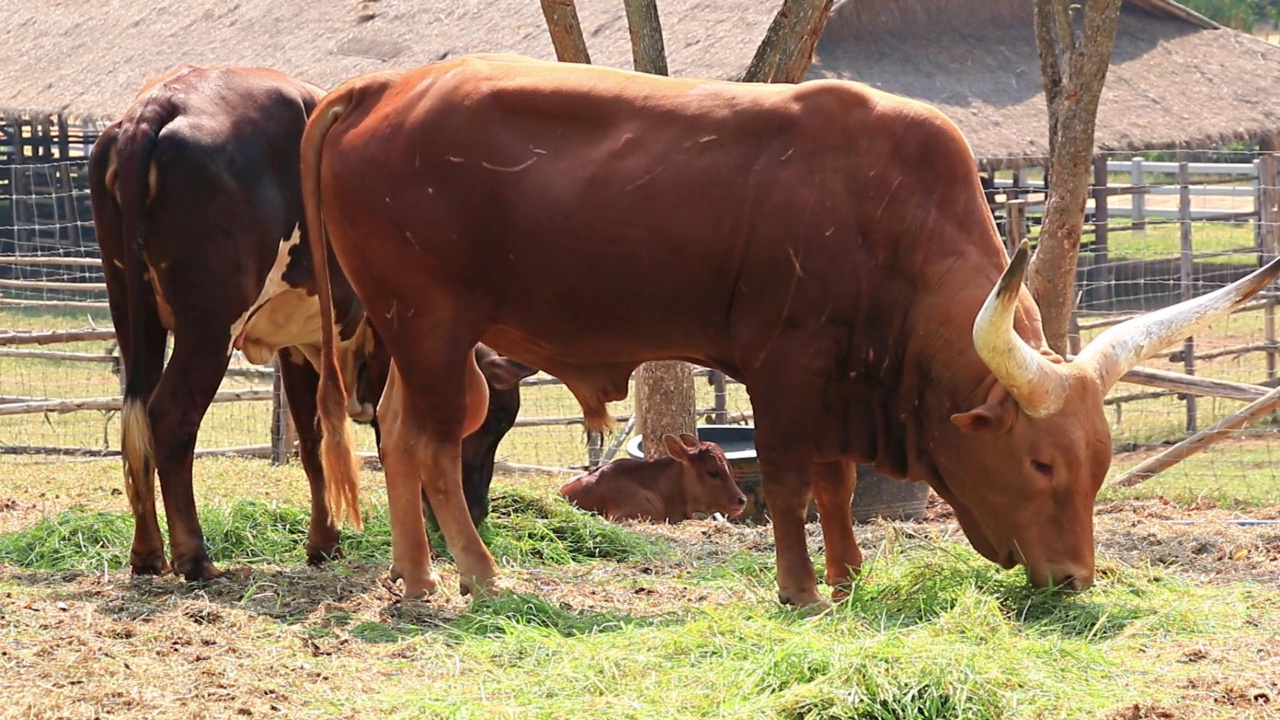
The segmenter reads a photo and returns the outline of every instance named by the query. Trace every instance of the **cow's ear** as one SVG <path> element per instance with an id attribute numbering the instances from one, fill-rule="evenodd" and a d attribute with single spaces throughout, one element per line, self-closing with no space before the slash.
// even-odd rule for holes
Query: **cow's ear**
<path id="1" fill-rule="evenodd" d="M 510 358 L 499 356 L 494 356 L 483 361 L 480 366 L 481 371 L 492 386 L 498 390 L 506 390 L 516 385 L 521 380 L 538 372 L 538 370 Z"/>
<path id="2" fill-rule="evenodd" d="M 681 433 L 679 437 L 683 444 L 690 449 L 697 449 L 700 445 L 698 438 L 694 435 L 687 433 Z"/>
<path id="3" fill-rule="evenodd" d="M 676 460 L 687 464 L 690 460 L 690 451 L 677 436 L 670 434 L 666 434 L 662 438 L 669 455 Z"/>
<path id="4" fill-rule="evenodd" d="M 1002 384 L 996 383 L 989 393 L 985 403 L 970 411 L 952 415 L 950 419 L 961 430 L 968 433 L 978 433 L 982 432 L 1001 433 L 1009 431 L 1018 410 L 1016 404 Z"/>

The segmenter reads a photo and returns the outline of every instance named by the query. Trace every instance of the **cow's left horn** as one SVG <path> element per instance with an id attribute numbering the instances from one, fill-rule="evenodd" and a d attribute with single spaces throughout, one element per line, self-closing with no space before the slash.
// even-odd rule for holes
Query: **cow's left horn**
<path id="1" fill-rule="evenodd" d="M 1060 367 L 1025 342 L 1014 329 L 1014 319 L 1019 293 L 1030 255 L 1028 243 L 1024 241 L 980 310 L 973 327 L 973 338 L 977 352 L 994 376 L 1002 383 L 1024 412 L 1035 418 L 1045 418 L 1060 409 L 1065 399 L 1068 379 Z"/>
<path id="2" fill-rule="evenodd" d="M 1132 319 L 1108 329 L 1083 348 L 1074 362 L 1090 369 L 1098 379 L 1104 391 L 1108 390 L 1129 370 L 1164 347 L 1194 334 L 1205 326 L 1224 316 L 1280 276 L 1280 258 L 1242 279 L 1211 293 Z"/>

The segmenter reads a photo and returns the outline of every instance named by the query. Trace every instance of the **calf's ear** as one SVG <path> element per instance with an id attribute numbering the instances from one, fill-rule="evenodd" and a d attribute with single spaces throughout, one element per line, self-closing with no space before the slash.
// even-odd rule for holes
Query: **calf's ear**
<path id="1" fill-rule="evenodd" d="M 480 366 L 481 371 L 492 386 L 498 390 L 506 390 L 516 385 L 521 380 L 538 372 L 538 370 L 508 357 L 494 356 L 483 361 Z"/>
<path id="2" fill-rule="evenodd" d="M 700 445 L 698 438 L 694 435 L 687 433 L 682 433 L 678 436 L 683 444 L 690 449 L 697 449 Z"/>
<path id="3" fill-rule="evenodd" d="M 690 449 L 685 446 L 681 439 L 674 435 L 666 434 L 662 439 L 669 455 L 673 458 L 682 463 L 688 464 L 690 461 Z"/>

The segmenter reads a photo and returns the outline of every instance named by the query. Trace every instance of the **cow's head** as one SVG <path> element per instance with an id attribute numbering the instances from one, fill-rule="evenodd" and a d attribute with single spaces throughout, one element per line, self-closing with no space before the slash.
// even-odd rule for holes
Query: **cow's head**
<path id="1" fill-rule="evenodd" d="M 475 359 L 488 384 L 489 398 L 486 416 L 482 425 L 462 441 L 462 475 L 464 495 L 472 521 L 478 527 L 487 516 L 489 511 L 489 491 L 494 469 L 496 451 L 502 440 L 515 423 L 520 409 L 520 381 L 536 373 L 537 369 L 501 355 L 481 343 L 474 348 Z"/>
<path id="2" fill-rule="evenodd" d="M 1157 351 L 1221 317 L 1280 275 L 1280 260 L 1221 290 L 1114 326 L 1094 340 L 1071 362 L 1030 345 L 1013 329 L 1017 308 L 1034 309 L 1034 303 L 1022 284 L 1030 252 L 1024 243 L 978 313 L 973 329 L 975 348 L 992 376 L 978 405 L 952 415 L 933 437 L 933 458 L 940 477 L 935 487 L 951 503 L 966 534 L 978 552 L 1007 568 L 1023 563 L 1033 586 L 1084 589 L 1092 583 L 1094 571 L 1093 503 L 1111 464 L 1111 440 L 1102 402 L 1105 394 L 1126 372 Z"/>
<path id="3" fill-rule="evenodd" d="M 721 448 L 716 443 L 699 441 L 694 435 L 683 433 L 677 437 L 671 434 L 663 435 L 663 441 L 669 455 L 680 463 L 689 512 L 710 514 L 718 512 L 731 517 L 742 513 L 746 505 L 747 499 L 734 480 L 733 473 Z"/>

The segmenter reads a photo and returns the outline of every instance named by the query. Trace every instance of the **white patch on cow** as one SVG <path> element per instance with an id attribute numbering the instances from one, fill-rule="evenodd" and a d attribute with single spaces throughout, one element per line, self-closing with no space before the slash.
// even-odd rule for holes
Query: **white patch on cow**
<path id="1" fill-rule="evenodd" d="M 233 323 L 230 334 L 231 340 L 227 351 L 229 356 L 240 341 L 250 317 L 255 315 L 268 302 L 279 295 L 291 289 L 284 280 L 283 276 L 288 265 L 292 248 L 301 242 L 300 226 L 295 226 L 292 235 L 280 242 L 276 259 L 257 298 L 247 311 Z M 270 354 L 259 364 L 266 364 L 270 362 Z M 250 362 L 260 362 L 251 358 Z M 257 317 L 253 323 L 257 326 Z"/>

